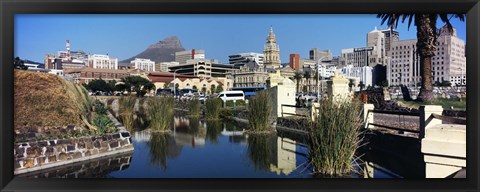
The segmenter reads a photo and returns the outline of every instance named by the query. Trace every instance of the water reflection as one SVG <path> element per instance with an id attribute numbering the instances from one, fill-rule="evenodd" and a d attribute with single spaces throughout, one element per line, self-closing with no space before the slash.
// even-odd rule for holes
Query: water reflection
<path id="1" fill-rule="evenodd" d="M 123 154 L 83 162 L 75 163 L 67 166 L 57 167 L 29 173 L 18 175 L 18 177 L 37 178 L 111 178 L 110 173 L 123 171 L 128 169 L 132 161 L 133 152 L 128 153 Z"/>
<path id="2" fill-rule="evenodd" d="M 218 144 L 218 138 L 223 129 L 224 122 L 223 124 L 222 121 L 218 120 L 209 120 L 207 121 L 206 122 L 206 139 L 212 143 L 214 144 Z"/>
<path id="3" fill-rule="evenodd" d="M 288 138 L 279 137 L 275 134 L 252 134 L 248 136 L 248 154 L 249 158 L 252 162 L 256 170 L 269 171 L 274 172 L 278 175 L 288 175 L 297 170 L 297 167 L 304 167 L 302 166 L 297 166 L 297 159 L 301 159 L 303 157 L 302 161 L 306 161 L 306 152 L 298 151 L 297 148 L 301 148 L 296 141 L 292 140 Z M 305 174 L 298 170 L 298 174 Z"/>
<path id="4" fill-rule="evenodd" d="M 166 133 L 151 133 L 150 138 L 150 140 L 146 143 L 149 147 L 150 151 L 150 162 L 155 165 L 158 165 L 162 170 L 166 170 L 167 168 L 167 157 L 170 158 L 174 159 L 180 155 L 182 148 L 182 146 L 178 146 L 173 138 L 170 134 Z"/>

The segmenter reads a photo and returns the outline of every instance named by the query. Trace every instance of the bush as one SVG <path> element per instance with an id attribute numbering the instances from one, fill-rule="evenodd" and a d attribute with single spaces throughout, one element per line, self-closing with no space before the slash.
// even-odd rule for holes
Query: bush
<path id="1" fill-rule="evenodd" d="M 128 96 L 130 97 L 123 97 L 119 99 L 119 118 L 127 129 L 130 131 L 132 131 L 134 126 L 133 127 L 134 117 L 134 109 L 136 101 L 136 98 L 132 96 Z"/>
<path id="2" fill-rule="evenodd" d="M 105 104 L 98 100 L 95 100 L 93 104 L 94 106 L 95 112 L 98 114 L 106 115 L 107 113 L 107 109 L 105 105 Z"/>
<path id="3" fill-rule="evenodd" d="M 107 115 L 96 114 L 93 120 L 93 124 L 97 127 L 100 134 L 111 133 L 115 132 L 117 131 L 115 125 L 110 119 Z"/>
<path id="4" fill-rule="evenodd" d="M 199 98 L 195 98 L 193 99 L 188 102 L 188 106 L 189 112 L 191 116 L 199 116 L 201 112 L 201 104 L 199 100 L 197 99 Z"/>
<path id="5" fill-rule="evenodd" d="M 353 167 L 352 163 L 355 152 L 361 140 L 360 135 L 360 129 L 362 122 L 360 102 L 356 101 L 340 100 L 333 101 L 327 98 L 320 99 L 320 108 L 314 121 L 310 122 L 309 131 L 309 159 L 314 168 L 314 172 L 327 175 L 343 175 L 352 171 Z"/>
<path id="6" fill-rule="evenodd" d="M 205 117 L 208 119 L 218 119 L 219 117 L 222 105 L 222 100 L 218 98 L 210 98 L 206 100 L 205 105 L 206 106 L 205 111 L 206 109 Z"/>
<path id="7" fill-rule="evenodd" d="M 248 116 L 249 124 L 253 130 L 254 131 L 267 131 L 270 129 L 269 120 L 271 115 L 272 109 L 272 105 L 270 100 L 270 96 L 269 92 L 265 91 L 260 91 L 262 92 L 259 92 L 254 96 L 249 104 L 248 112 Z"/>
<path id="8" fill-rule="evenodd" d="M 157 97 L 153 97 L 148 100 L 147 114 L 150 121 L 150 127 L 154 130 L 160 131 L 164 131 L 168 130 L 170 126 L 173 121 L 174 115 L 174 98 L 170 96 L 159 96 Z"/>

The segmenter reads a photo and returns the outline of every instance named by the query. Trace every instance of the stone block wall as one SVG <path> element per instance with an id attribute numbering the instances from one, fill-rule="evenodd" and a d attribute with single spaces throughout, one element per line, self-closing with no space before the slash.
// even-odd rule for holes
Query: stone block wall
<path id="1" fill-rule="evenodd" d="M 35 141 L 16 143 L 14 147 L 14 168 L 15 174 L 19 174 L 37 170 L 76 162 L 104 156 L 122 151 L 133 150 L 133 147 L 130 134 L 129 132 L 121 132 L 119 133 L 115 133 L 96 136 L 88 136 L 76 138 Z"/>

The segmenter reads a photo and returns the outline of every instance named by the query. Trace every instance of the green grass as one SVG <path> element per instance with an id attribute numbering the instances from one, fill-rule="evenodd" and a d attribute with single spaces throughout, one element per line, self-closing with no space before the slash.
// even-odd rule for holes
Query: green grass
<path id="1" fill-rule="evenodd" d="M 192 116 L 200 116 L 201 110 L 201 104 L 199 100 L 197 99 L 199 98 L 195 98 L 189 101 L 188 102 L 188 106 L 189 114 Z"/>
<path id="2" fill-rule="evenodd" d="M 210 98 L 212 99 L 207 99 L 205 103 L 205 115 L 206 119 L 212 120 L 219 119 L 220 114 L 222 106 L 222 100 L 217 98 Z"/>
<path id="3" fill-rule="evenodd" d="M 248 116 L 249 124 L 253 131 L 268 131 L 270 130 L 269 119 L 271 115 L 272 109 L 272 105 L 270 100 L 270 96 L 269 92 L 265 91 L 263 91 L 258 93 L 254 96 L 249 104 L 248 112 Z"/>
<path id="4" fill-rule="evenodd" d="M 346 175 L 353 171 L 354 167 L 352 163 L 356 149 L 357 149 L 361 140 L 360 135 L 360 128 L 362 123 L 360 103 L 356 101 L 343 100 L 334 102 L 330 99 L 325 98 L 320 101 L 320 109 L 314 121 L 310 122 L 309 128 L 309 159 L 313 166 L 315 173 L 325 175 Z"/>
<path id="5" fill-rule="evenodd" d="M 150 127 L 152 130 L 161 131 L 165 131 L 169 129 L 174 117 L 174 98 L 170 96 L 157 96 L 159 97 L 155 97 L 149 98 L 147 109 L 147 114 L 148 118 L 150 121 Z"/>
<path id="6" fill-rule="evenodd" d="M 456 110 L 465 110 L 466 108 L 466 98 L 458 99 L 460 98 L 452 98 L 450 99 L 434 99 L 433 101 L 429 102 L 425 102 L 410 101 L 406 101 L 402 99 L 394 99 L 394 101 L 399 101 L 405 104 L 407 107 L 414 108 L 418 109 L 421 105 L 440 105 L 444 108 L 442 109 L 450 109 L 451 106 L 453 106 L 453 109 Z"/>
<path id="7" fill-rule="evenodd" d="M 134 108 L 136 101 L 136 97 L 130 96 L 126 97 L 123 97 L 119 99 L 119 115 L 120 119 L 127 130 L 131 131 L 134 130 Z"/>

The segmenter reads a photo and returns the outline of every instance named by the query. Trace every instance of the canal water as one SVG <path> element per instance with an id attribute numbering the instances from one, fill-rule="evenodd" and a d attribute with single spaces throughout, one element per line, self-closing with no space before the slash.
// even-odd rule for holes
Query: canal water
<path id="1" fill-rule="evenodd" d="M 181 116 L 176 116 L 173 125 L 171 133 L 152 133 L 147 130 L 132 132 L 132 140 L 134 148 L 133 153 L 122 154 L 95 160 L 28 174 L 20 176 L 39 178 L 49 177 L 72 178 L 209 178 L 303 178 L 322 177 L 312 174 L 312 167 L 308 163 L 308 150 L 301 136 L 286 132 L 281 132 L 265 135 L 246 134 L 246 125 L 223 120 L 219 121 L 209 121 Z M 374 155 L 367 150 L 362 152 L 362 158 L 356 161 L 356 173 L 352 173 L 349 177 L 358 178 L 385 178 L 422 177 L 421 173 L 409 173 L 402 175 L 395 172 L 396 169 L 403 170 L 402 165 L 394 160 L 389 160 L 388 154 Z"/>

